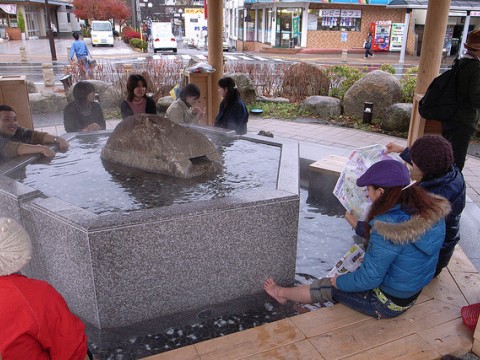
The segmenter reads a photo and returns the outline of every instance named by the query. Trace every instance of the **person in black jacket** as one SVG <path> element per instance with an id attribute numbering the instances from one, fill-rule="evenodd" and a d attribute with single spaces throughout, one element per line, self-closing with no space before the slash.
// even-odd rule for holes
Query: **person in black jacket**
<path id="1" fill-rule="evenodd" d="M 81 81 L 76 83 L 73 89 L 73 93 L 74 101 L 67 104 L 64 110 L 64 126 L 66 132 L 84 132 L 102 130 L 106 130 L 106 124 L 101 106 L 98 102 L 95 102 L 95 86 L 91 83 L 87 81 Z"/>
<path id="2" fill-rule="evenodd" d="M 440 252 L 435 274 L 436 277 L 448 264 L 453 254 L 455 246 L 460 241 L 460 235 L 459 226 L 461 214 L 465 206 L 466 198 L 466 185 L 462 173 L 454 163 L 452 148 L 449 142 L 441 136 L 433 135 L 425 135 L 415 141 L 411 148 L 405 148 L 397 144 L 391 143 L 387 144 L 387 150 L 390 152 L 400 153 L 401 158 L 413 166 L 411 173 L 412 179 L 417 181 L 420 186 L 429 192 L 446 198 L 451 204 L 451 212 L 445 217 L 446 231 L 445 238 Z M 345 216 L 346 220 L 354 227 L 357 234 L 365 238 L 365 223 L 356 219 L 353 215 L 347 212 Z"/>
<path id="3" fill-rule="evenodd" d="M 230 77 L 225 77 L 218 80 L 219 92 L 223 99 L 220 104 L 219 112 L 215 120 L 214 126 L 226 129 L 235 130 L 237 134 L 247 134 L 248 111 L 245 104 L 242 99 L 233 79 Z"/>
<path id="4" fill-rule="evenodd" d="M 120 103 L 122 118 L 124 119 L 129 116 L 143 113 L 150 114 L 157 114 L 156 105 L 155 101 L 151 97 L 147 96 L 147 82 L 143 76 L 138 74 L 133 74 L 129 76 L 127 83 L 127 98 Z"/>
<path id="5" fill-rule="evenodd" d="M 458 109 L 451 119 L 442 122 L 442 135 L 451 143 L 454 156 L 454 161 L 460 170 L 463 170 L 468 148 L 469 142 L 475 131 L 479 119 L 480 99 L 480 30 L 474 30 L 468 34 L 467 41 L 464 45 L 467 50 L 466 54 L 459 61 L 459 68 L 457 80 L 457 97 Z"/>

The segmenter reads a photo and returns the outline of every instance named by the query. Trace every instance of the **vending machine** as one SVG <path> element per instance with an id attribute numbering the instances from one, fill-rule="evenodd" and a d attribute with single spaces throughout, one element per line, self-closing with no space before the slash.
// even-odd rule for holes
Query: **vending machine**
<path id="1" fill-rule="evenodd" d="M 390 47 L 390 35 L 391 31 L 392 23 L 391 21 L 378 21 L 370 23 L 370 31 L 373 37 L 372 46 L 372 50 L 377 51 L 389 51 Z"/>
<path id="2" fill-rule="evenodd" d="M 400 51 L 402 46 L 404 35 L 405 24 L 403 23 L 392 23 L 390 42 L 390 51 L 394 52 L 396 51 Z"/>

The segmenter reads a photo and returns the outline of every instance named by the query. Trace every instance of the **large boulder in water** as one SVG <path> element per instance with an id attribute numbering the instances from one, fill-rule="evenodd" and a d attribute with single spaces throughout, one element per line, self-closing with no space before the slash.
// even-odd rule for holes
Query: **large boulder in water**
<path id="1" fill-rule="evenodd" d="M 217 173 L 222 167 L 221 158 L 213 144 L 204 135 L 197 131 L 177 124 L 158 115 L 141 114 L 128 117 L 117 125 L 103 149 L 101 155 L 102 160 L 146 171 L 182 178 L 189 178 Z"/>

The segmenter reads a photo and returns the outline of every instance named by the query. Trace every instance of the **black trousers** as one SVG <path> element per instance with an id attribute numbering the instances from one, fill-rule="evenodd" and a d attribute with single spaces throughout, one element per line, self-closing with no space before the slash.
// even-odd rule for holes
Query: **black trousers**
<path id="1" fill-rule="evenodd" d="M 452 122 L 442 122 L 442 136 L 450 142 L 453 150 L 454 162 L 460 170 L 463 170 L 466 158 L 469 142 L 475 130 L 471 128 L 464 125 Z"/>

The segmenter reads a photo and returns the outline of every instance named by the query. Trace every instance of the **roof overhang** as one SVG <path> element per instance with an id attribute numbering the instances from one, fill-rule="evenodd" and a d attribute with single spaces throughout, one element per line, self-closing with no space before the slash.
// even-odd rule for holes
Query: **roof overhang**
<path id="1" fill-rule="evenodd" d="M 392 0 L 387 6 L 387 8 L 395 8 L 418 9 L 428 9 L 428 0 Z M 480 11 L 480 0 L 469 0 L 464 1 L 460 0 L 451 0 L 450 11 Z"/>

